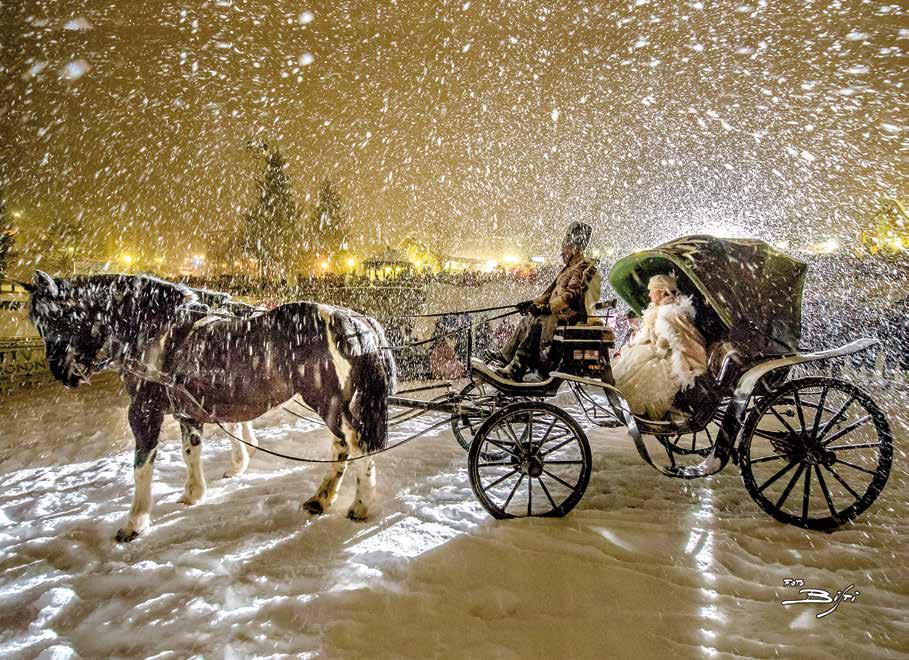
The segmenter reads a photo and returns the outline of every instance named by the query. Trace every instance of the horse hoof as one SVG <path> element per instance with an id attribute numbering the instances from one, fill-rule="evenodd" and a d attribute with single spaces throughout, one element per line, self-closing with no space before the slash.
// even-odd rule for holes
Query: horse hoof
<path id="1" fill-rule="evenodd" d="M 177 502 L 184 505 L 191 506 L 196 504 L 202 500 L 203 496 L 194 497 L 184 494 Z"/>
<path id="2" fill-rule="evenodd" d="M 366 522 L 368 517 L 367 513 L 362 511 L 356 511 L 352 509 L 348 511 L 347 516 L 350 520 L 357 522 Z"/>
<path id="3" fill-rule="evenodd" d="M 324 509 L 322 503 L 316 499 L 312 499 L 307 501 L 303 504 L 303 508 L 309 513 L 313 515 L 320 515 L 324 513 Z"/>
<path id="4" fill-rule="evenodd" d="M 139 536 L 139 531 L 129 530 L 124 528 L 119 530 L 118 531 L 115 538 L 117 542 L 122 543 L 128 543 L 132 541 Z"/>

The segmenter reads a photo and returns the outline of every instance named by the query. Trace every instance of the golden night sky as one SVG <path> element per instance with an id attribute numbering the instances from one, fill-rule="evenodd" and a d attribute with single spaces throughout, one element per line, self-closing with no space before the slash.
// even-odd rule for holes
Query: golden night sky
<path id="1" fill-rule="evenodd" d="M 885 196 L 905 195 L 906 53 L 909 25 L 899 5 L 874 2 L 447 2 L 418 0 L 325 2 L 56 1 L 3 3 L 2 164 L 8 207 L 18 212 L 26 239 L 54 218 L 77 223 L 87 247 L 107 249 L 117 241 L 176 256 L 233 238 L 242 212 L 253 204 L 259 164 L 244 143 L 255 135 L 283 149 L 300 205 L 310 209 L 320 182 L 330 178 L 342 192 L 360 248 L 412 236 L 447 251 L 478 254 L 507 245 L 552 255 L 568 219 L 592 221 L 600 243 L 628 250 L 691 231 L 741 228 L 768 239 L 821 237 L 852 231 L 857 211 Z"/>

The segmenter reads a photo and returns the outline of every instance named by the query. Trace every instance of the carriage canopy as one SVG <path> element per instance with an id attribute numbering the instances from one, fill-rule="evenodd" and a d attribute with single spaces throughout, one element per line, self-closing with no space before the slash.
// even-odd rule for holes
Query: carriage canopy
<path id="1" fill-rule="evenodd" d="M 680 290 L 694 298 L 699 317 L 703 312 L 715 321 L 716 328 L 709 335 L 725 334 L 738 350 L 750 356 L 791 354 L 797 352 L 801 331 L 802 292 L 807 265 L 784 254 L 761 240 L 719 238 L 708 235 L 693 235 L 680 238 L 651 249 L 631 254 L 618 261 L 609 273 L 609 281 L 617 293 L 637 314 L 650 303 L 647 285 L 651 276 L 662 273 L 673 273 L 678 277 Z"/>

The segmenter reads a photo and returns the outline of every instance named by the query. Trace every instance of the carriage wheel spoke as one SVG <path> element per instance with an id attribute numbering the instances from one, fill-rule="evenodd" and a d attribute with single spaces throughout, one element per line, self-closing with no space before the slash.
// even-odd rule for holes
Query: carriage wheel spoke
<path id="1" fill-rule="evenodd" d="M 541 439 L 539 443 L 541 447 L 546 441 L 558 421 L 558 417 L 553 416 L 553 420 L 552 422 Z"/>
<path id="2" fill-rule="evenodd" d="M 869 448 L 882 446 L 882 442 L 878 442 L 874 443 L 863 443 L 851 445 L 844 445 L 830 446 L 826 447 L 827 450 L 832 451 L 855 449 Z"/>
<path id="3" fill-rule="evenodd" d="M 833 516 L 837 515 L 835 508 L 824 478 L 819 466 L 816 464 L 814 467 L 817 479 L 819 483 L 829 509 Z"/>
<path id="4" fill-rule="evenodd" d="M 507 461 L 505 462 L 501 462 L 479 463 L 477 465 L 478 468 L 499 467 L 513 466 L 514 465 L 512 461 Z"/>
<path id="5" fill-rule="evenodd" d="M 810 466 L 805 471 L 805 483 L 803 499 L 802 514 L 802 520 L 807 520 L 808 516 L 810 497 L 811 476 L 812 472 Z"/>
<path id="6" fill-rule="evenodd" d="M 493 440 L 487 436 L 485 440 L 486 442 L 495 446 L 516 458 L 521 458 L 518 454 L 513 451 L 505 446 Z"/>
<path id="7" fill-rule="evenodd" d="M 544 468 L 542 468 L 543 473 L 552 478 L 569 489 L 574 490 L 576 485 L 572 485 L 567 482 Z"/>
<path id="8" fill-rule="evenodd" d="M 538 481 L 551 505 L 553 510 L 557 509 L 557 505 L 553 499 L 548 489 L 545 484 L 540 477 L 536 477 L 537 481 Z"/>
<path id="9" fill-rule="evenodd" d="M 585 463 L 581 460 L 554 460 L 552 461 L 546 461 L 546 465 L 577 465 Z"/>
<path id="10" fill-rule="evenodd" d="M 697 432 L 696 432 L 692 434 L 691 451 L 695 451 L 697 439 Z"/>
<path id="11" fill-rule="evenodd" d="M 812 427 L 811 438 L 818 438 L 818 430 L 822 417 L 825 403 L 829 388 L 825 386 L 822 390 L 818 405 L 816 409 Z"/>
<path id="12" fill-rule="evenodd" d="M 792 478 L 776 503 L 776 508 L 780 510 L 803 472 L 805 467 L 805 463 L 799 463 L 799 466 Z"/>
<path id="13" fill-rule="evenodd" d="M 558 445 L 543 452 L 538 455 L 538 458 L 543 458 L 548 455 L 570 443 L 575 439 L 573 435 L 566 440 Z M 555 439 L 560 439 L 565 436 L 561 436 Z"/>
<path id="14" fill-rule="evenodd" d="M 816 440 L 820 441 L 839 420 L 846 412 L 849 407 L 855 400 L 855 396 L 852 394 L 846 402 L 824 425 L 815 438 Z"/>
<path id="15" fill-rule="evenodd" d="M 799 421 L 801 431 L 804 432 L 806 428 L 805 420 L 804 416 L 804 412 L 802 408 L 802 403 L 799 396 L 798 389 L 794 393 L 794 405 L 795 405 Z"/>
<path id="16" fill-rule="evenodd" d="M 798 434 L 785 419 L 775 410 L 774 406 L 771 406 L 770 409 L 771 413 L 784 425 L 791 435 L 797 436 Z"/>
<path id="17" fill-rule="evenodd" d="M 789 458 L 789 454 L 778 454 L 774 455 L 766 456 L 753 459 L 749 462 L 752 464 L 765 462 Z"/>
<path id="18" fill-rule="evenodd" d="M 527 515 L 529 518 L 532 514 L 532 487 L 533 479 L 531 478 L 527 480 L 528 486 L 528 496 L 527 511 Z"/>
<path id="19" fill-rule="evenodd" d="M 861 499 L 861 496 L 853 490 L 845 480 L 832 468 L 828 466 L 824 466 L 835 478 L 851 495 L 857 499 Z"/>
<path id="20" fill-rule="evenodd" d="M 841 459 L 837 458 L 837 463 L 845 465 L 855 469 L 873 476 L 877 475 L 876 471 L 865 468 L 848 461 Z"/>
<path id="21" fill-rule="evenodd" d="M 506 421 L 502 428 L 504 428 L 513 441 L 516 448 L 520 448 L 522 446 L 520 440 L 519 440 L 511 427 L 511 422 L 507 420 Z"/>
<path id="22" fill-rule="evenodd" d="M 822 446 L 826 446 L 838 439 L 864 425 L 872 418 L 870 414 L 863 417 L 844 428 L 839 430 L 828 439 L 822 442 Z"/>
<path id="23" fill-rule="evenodd" d="M 495 481 L 485 486 L 484 489 L 488 491 L 512 476 L 520 470 L 516 467 L 509 472 Z"/>
<path id="24" fill-rule="evenodd" d="M 760 429 L 755 429 L 753 434 L 762 438 L 776 442 L 791 444 L 788 440 L 789 436 L 787 434 L 778 432 L 767 431 Z"/>
<path id="25" fill-rule="evenodd" d="M 515 493 L 523 481 L 525 475 L 522 473 L 519 479 L 514 486 L 511 491 L 508 497 L 502 506 L 502 510 L 505 511 L 507 508 Z"/>
<path id="26" fill-rule="evenodd" d="M 781 477 L 799 462 L 798 459 L 794 459 L 771 477 L 768 481 L 758 488 L 758 492 L 762 492 L 776 481 Z"/>

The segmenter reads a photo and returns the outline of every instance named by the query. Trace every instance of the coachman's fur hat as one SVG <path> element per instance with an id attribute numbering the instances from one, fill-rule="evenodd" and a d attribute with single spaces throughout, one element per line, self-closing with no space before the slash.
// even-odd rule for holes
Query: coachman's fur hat
<path id="1" fill-rule="evenodd" d="M 592 228 L 590 225 L 580 221 L 572 221 L 568 229 L 562 244 L 563 249 L 570 248 L 579 251 L 584 251 L 589 244 L 592 234 Z"/>

